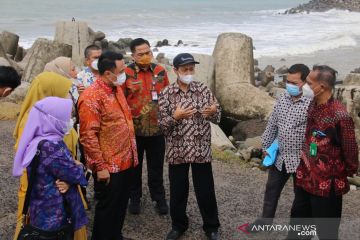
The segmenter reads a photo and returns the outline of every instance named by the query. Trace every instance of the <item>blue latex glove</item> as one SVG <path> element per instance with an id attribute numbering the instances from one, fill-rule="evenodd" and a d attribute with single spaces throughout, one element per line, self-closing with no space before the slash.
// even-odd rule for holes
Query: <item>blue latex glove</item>
<path id="1" fill-rule="evenodd" d="M 264 158 L 263 162 L 263 166 L 268 167 L 274 164 L 276 160 L 279 147 L 278 140 L 276 139 L 266 151 L 268 153 L 266 157 Z"/>

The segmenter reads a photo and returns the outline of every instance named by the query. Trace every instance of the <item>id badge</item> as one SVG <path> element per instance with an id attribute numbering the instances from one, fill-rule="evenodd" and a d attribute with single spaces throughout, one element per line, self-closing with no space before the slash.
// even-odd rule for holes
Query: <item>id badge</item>
<path id="1" fill-rule="evenodd" d="M 158 101 L 158 94 L 156 90 L 152 90 L 151 93 L 152 97 L 152 101 Z"/>
<path id="2" fill-rule="evenodd" d="M 317 144 L 313 142 L 311 143 L 310 144 L 310 156 L 312 157 L 316 157 L 317 155 Z"/>

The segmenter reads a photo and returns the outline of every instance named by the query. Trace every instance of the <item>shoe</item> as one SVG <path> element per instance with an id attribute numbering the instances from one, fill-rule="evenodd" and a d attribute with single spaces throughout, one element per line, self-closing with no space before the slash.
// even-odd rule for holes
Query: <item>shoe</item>
<path id="1" fill-rule="evenodd" d="M 177 230 L 172 229 L 167 235 L 166 238 L 166 240 L 176 240 L 180 238 L 182 236 L 184 232 L 181 232 Z"/>
<path id="2" fill-rule="evenodd" d="M 140 213 L 140 204 L 141 203 L 137 202 L 130 201 L 129 208 L 129 213 L 135 215 L 139 215 Z"/>
<path id="3" fill-rule="evenodd" d="M 220 238 L 219 234 L 216 230 L 215 232 L 210 232 L 206 233 L 207 238 L 210 240 L 219 240 Z"/>
<path id="4" fill-rule="evenodd" d="M 155 208 L 159 215 L 164 215 L 168 214 L 168 206 L 166 202 L 166 200 L 160 200 L 162 201 L 157 201 Z"/>

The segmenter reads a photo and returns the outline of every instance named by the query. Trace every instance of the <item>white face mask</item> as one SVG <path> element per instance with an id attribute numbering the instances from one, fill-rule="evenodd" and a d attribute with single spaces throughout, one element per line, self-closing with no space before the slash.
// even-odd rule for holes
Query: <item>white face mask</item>
<path id="1" fill-rule="evenodd" d="M 313 99 L 314 97 L 314 92 L 306 82 L 305 86 L 304 84 L 302 88 L 303 96 L 304 96 L 308 98 Z"/>
<path id="2" fill-rule="evenodd" d="M 126 75 L 124 71 L 123 73 L 117 76 L 117 78 L 116 82 L 113 83 L 118 86 L 119 86 L 123 84 L 126 80 Z"/>
<path id="3" fill-rule="evenodd" d="M 187 85 L 188 85 L 193 81 L 194 77 L 193 75 L 180 75 L 179 78 L 180 81 Z"/>
<path id="4" fill-rule="evenodd" d="M 96 60 L 92 61 L 91 66 L 91 68 L 97 71 L 98 71 L 98 59 L 94 59 Z"/>
<path id="5" fill-rule="evenodd" d="M 65 135 L 68 135 L 73 127 L 74 127 L 74 120 L 72 118 L 66 123 L 66 127 L 63 129 L 65 133 Z"/>

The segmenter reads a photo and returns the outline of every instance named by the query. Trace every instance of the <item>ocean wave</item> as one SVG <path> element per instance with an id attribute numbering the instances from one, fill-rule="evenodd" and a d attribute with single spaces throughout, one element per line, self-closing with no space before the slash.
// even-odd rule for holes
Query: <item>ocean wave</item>
<path id="1" fill-rule="evenodd" d="M 285 56 L 290 56 L 306 54 L 310 54 L 314 53 L 318 51 L 323 51 L 330 50 L 347 47 L 354 47 L 358 46 L 358 43 L 354 37 L 348 36 L 341 36 L 331 39 L 327 39 L 323 41 L 305 44 L 295 44 L 291 46 L 287 46 L 271 47 L 265 48 L 260 51 L 254 51 L 255 57 L 264 57 Z"/>

